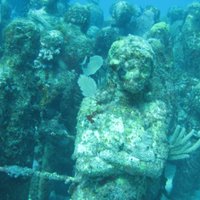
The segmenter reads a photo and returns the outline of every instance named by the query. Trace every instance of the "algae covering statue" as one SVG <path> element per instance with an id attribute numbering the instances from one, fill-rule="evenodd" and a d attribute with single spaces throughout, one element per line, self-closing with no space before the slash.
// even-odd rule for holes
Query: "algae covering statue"
<path id="1" fill-rule="evenodd" d="M 87 97 L 83 100 L 78 117 L 77 132 L 74 155 L 73 155 L 76 160 L 76 177 L 79 177 L 80 182 L 73 190 L 72 200 L 145 200 L 146 192 L 151 180 L 157 178 L 161 175 L 168 156 L 168 146 L 166 136 L 168 121 L 168 112 L 165 103 L 152 97 L 149 85 L 152 72 L 154 65 L 153 60 L 154 54 L 152 49 L 148 42 L 140 37 L 130 35 L 120 40 L 114 42 L 110 49 L 108 58 L 109 74 L 109 79 L 105 88 L 100 91 L 93 97 Z"/>

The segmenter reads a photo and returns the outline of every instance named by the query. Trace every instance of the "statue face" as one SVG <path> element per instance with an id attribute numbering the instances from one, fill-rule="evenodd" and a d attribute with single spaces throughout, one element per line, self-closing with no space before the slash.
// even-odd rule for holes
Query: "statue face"
<path id="1" fill-rule="evenodd" d="M 120 84 L 123 87 L 121 88 L 133 94 L 135 94 L 141 91 L 145 86 L 149 80 L 151 74 L 152 68 L 152 64 L 146 65 L 142 65 L 139 63 L 143 63 L 143 60 L 134 58 L 129 60 L 122 65 L 120 67 L 117 71 L 117 74 L 119 78 Z"/>
<path id="2" fill-rule="evenodd" d="M 113 43 L 109 51 L 109 64 L 113 70 L 116 75 L 118 76 L 119 84 L 121 88 L 133 94 L 137 93 L 144 89 L 144 88 L 150 79 L 151 74 L 153 66 L 153 56 L 154 54 L 152 49 L 149 43 L 142 38 L 140 37 L 130 35 L 126 37 Z"/>

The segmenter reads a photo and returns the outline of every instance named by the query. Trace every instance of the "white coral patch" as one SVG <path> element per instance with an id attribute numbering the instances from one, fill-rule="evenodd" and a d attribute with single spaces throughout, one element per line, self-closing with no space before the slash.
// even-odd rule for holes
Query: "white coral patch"
<path id="1" fill-rule="evenodd" d="M 93 135 L 93 131 L 89 129 L 87 130 L 86 130 L 82 133 L 81 140 L 82 142 L 86 141 L 87 142 Z"/>
<path id="2" fill-rule="evenodd" d="M 121 117 L 119 118 L 112 117 L 111 120 L 110 131 L 114 132 L 123 133 L 124 131 L 124 126 L 123 121 Z"/>
<path id="3" fill-rule="evenodd" d="M 99 143 L 100 141 L 100 135 L 98 131 L 94 131 L 94 135 L 98 141 Z"/>
<path id="4" fill-rule="evenodd" d="M 76 153 L 79 154 L 87 154 L 88 152 L 88 150 L 85 145 L 82 144 L 78 144 L 77 146 Z"/>

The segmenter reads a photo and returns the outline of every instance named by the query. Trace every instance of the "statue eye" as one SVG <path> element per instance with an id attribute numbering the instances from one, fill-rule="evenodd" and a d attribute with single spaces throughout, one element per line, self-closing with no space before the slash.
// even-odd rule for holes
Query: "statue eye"
<path id="1" fill-rule="evenodd" d="M 123 68 L 120 68 L 118 71 L 118 75 L 120 79 L 121 79 L 125 76 L 126 72 Z"/>
<path id="2" fill-rule="evenodd" d="M 119 150 L 120 151 L 122 151 L 124 148 L 124 143 L 122 143 L 121 145 L 120 143 Z"/>

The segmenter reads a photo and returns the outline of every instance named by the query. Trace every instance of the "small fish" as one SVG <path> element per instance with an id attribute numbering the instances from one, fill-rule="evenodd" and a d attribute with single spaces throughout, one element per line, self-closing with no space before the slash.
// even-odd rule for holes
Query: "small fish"
<path id="1" fill-rule="evenodd" d="M 168 194 L 170 194 L 172 190 L 173 186 L 173 181 L 176 171 L 176 166 L 171 164 L 167 164 L 165 170 L 165 174 L 164 172 L 166 180 L 165 189 Z"/>

